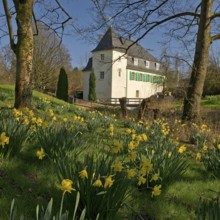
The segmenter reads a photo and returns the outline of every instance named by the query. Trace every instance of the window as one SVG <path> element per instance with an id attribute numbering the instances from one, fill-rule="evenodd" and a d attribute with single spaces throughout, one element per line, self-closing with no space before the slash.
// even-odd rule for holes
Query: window
<path id="1" fill-rule="evenodd" d="M 132 60 L 134 65 L 138 65 L 138 58 L 134 58 L 133 56 Z"/>
<path id="2" fill-rule="evenodd" d="M 155 76 L 153 76 L 153 83 L 156 83 L 157 81 L 157 77 Z"/>
<path id="3" fill-rule="evenodd" d="M 104 58 L 104 54 L 99 55 L 101 56 L 101 59 L 103 62 Z"/>
<path id="4" fill-rule="evenodd" d="M 136 98 L 139 98 L 139 90 L 136 90 Z"/>
<path id="5" fill-rule="evenodd" d="M 118 76 L 121 77 L 121 68 L 119 68 L 118 71 Z"/>
<path id="6" fill-rule="evenodd" d="M 103 71 L 101 72 L 100 73 L 100 79 L 104 79 L 104 71 Z"/>
<path id="7" fill-rule="evenodd" d="M 160 69 L 160 64 L 159 63 L 155 63 L 155 67 L 157 71 L 158 70 Z"/>
<path id="8" fill-rule="evenodd" d="M 150 62 L 146 60 L 144 62 L 146 68 L 149 68 L 150 66 Z"/>
<path id="9" fill-rule="evenodd" d="M 140 73 L 140 81 L 143 81 L 143 74 Z"/>
<path id="10" fill-rule="evenodd" d="M 130 80 L 136 80 L 136 76 L 135 72 L 130 72 Z"/>

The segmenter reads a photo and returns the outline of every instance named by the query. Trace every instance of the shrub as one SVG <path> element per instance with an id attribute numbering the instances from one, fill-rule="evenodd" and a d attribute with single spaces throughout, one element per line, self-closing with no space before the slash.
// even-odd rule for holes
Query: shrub
<path id="1" fill-rule="evenodd" d="M 68 80 L 66 72 L 64 68 L 61 68 L 58 81 L 57 86 L 57 88 L 56 97 L 62 100 L 67 101 L 68 101 Z"/>
<path id="2" fill-rule="evenodd" d="M 96 80 L 94 72 L 93 71 L 90 75 L 89 82 L 89 92 L 88 99 L 92 101 L 96 101 Z"/>

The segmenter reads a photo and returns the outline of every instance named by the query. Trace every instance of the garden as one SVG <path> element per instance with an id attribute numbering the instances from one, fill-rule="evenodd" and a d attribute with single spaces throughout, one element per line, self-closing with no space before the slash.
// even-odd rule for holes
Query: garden
<path id="1" fill-rule="evenodd" d="M 182 123 L 177 109 L 172 115 L 164 113 L 156 120 L 145 118 L 141 121 L 137 121 L 133 114 L 126 120 L 121 117 L 120 109 L 105 107 L 105 111 L 92 108 L 83 108 L 34 91 L 33 109 L 12 109 L 13 99 L 13 88 L 9 86 L 0 86 L 0 210 L 0 219 L 91 219 L 117 220 L 124 219 L 213 219 L 220 219 L 220 123 L 217 114 L 211 113 L 216 118 L 205 118 L 199 123 Z M 202 101 L 204 109 L 214 108 L 215 112 L 220 112 L 220 96 L 215 96 Z"/>

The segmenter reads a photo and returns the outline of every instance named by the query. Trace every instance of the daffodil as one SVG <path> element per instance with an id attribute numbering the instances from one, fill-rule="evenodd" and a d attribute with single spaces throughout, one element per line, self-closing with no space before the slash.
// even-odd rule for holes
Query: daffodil
<path id="1" fill-rule="evenodd" d="M 159 179 L 159 175 L 160 174 L 157 173 L 153 174 L 153 175 L 150 181 L 150 182 L 155 181 L 157 181 Z"/>
<path id="2" fill-rule="evenodd" d="M 220 144 L 218 144 L 217 147 L 220 151 Z"/>
<path id="3" fill-rule="evenodd" d="M 3 149 L 5 145 L 8 144 L 9 144 L 9 137 L 5 135 L 7 134 L 4 132 L 0 135 L 0 146 L 1 144 Z"/>
<path id="4" fill-rule="evenodd" d="M 145 142 L 146 140 L 147 142 L 148 138 L 146 134 L 142 134 L 142 138 Z"/>
<path id="5" fill-rule="evenodd" d="M 79 172 L 79 177 L 81 177 L 82 179 L 86 179 L 84 178 L 88 179 L 88 174 L 86 169 L 83 169 L 83 170 Z"/>
<path id="6" fill-rule="evenodd" d="M 143 175 L 139 176 L 138 180 L 138 184 L 139 186 L 146 183 L 147 179 L 143 176 L 141 176 Z"/>
<path id="7" fill-rule="evenodd" d="M 127 175 L 128 179 L 129 179 L 133 178 L 136 174 L 136 170 L 134 169 L 128 169 L 127 171 Z"/>
<path id="8" fill-rule="evenodd" d="M 68 179 L 63 179 L 61 183 L 62 184 L 58 184 L 57 187 L 62 190 L 62 191 L 71 193 L 71 191 L 75 191 L 76 190 L 72 187 L 73 181 Z"/>
<path id="9" fill-rule="evenodd" d="M 137 156 L 137 152 L 133 151 L 131 151 L 128 157 L 130 161 L 134 162 L 136 160 Z"/>
<path id="10" fill-rule="evenodd" d="M 41 160 L 46 156 L 45 152 L 43 148 L 41 148 L 41 149 L 37 151 L 36 156 Z"/>
<path id="11" fill-rule="evenodd" d="M 102 187 L 103 185 L 101 180 L 99 179 L 97 179 L 93 184 L 94 187 Z"/>
<path id="12" fill-rule="evenodd" d="M 109 188 L 113 185 L 114 180 L 111 178 L 115 175 L 109 175 L 111 176 L 107 176 L 105 179 L 104 188 L 110 187 Z"/>
<path id="13" fill-rule="evenodd" d="M 112 166 L 114 170 L 114 171 L 119 172 L 121 172 L 123 168 L 123 166 L 121 162 L 117 163 L 116 163 Z"/>
<path id="14" fill-rule="evenodd" d="M 159 196 L 161 193 L 161 185 L 158 185 L 154 186 L 152 193 L 152 197 L 155 196 Z"/>
<path id="15" fill-rule="evenodd" d="M 196 160 L 199 160 L 200 161 L 202 156 L 201 153 L 197 153 L 196 156 Z"/>
<path id="16" fill-rule="evenodd" d="M 205 144 L 205 146 L 203 146 L 203 150 L 206 151 L 208 150 L 208 148 Z"/>
<path id="17" fill-rule="evenodd" d="M 179 147 L 178 152 L 181 154 L 185 152 L 186 151 L 186 147 L 183 145 Z"/>

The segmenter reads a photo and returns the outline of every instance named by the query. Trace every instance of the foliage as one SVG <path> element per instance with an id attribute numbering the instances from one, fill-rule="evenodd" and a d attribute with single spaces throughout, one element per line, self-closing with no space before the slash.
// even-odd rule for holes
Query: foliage
<path id="1" fill-rule="evenodd" d="M 207 125 L 203 124 L 202 125 L 198 125 L 194 123 L 192 123 L 191 126 L 190 134 L 189 135 L 189 139 L 190 143 L 195 144 L 197 146 L 202 147 L 206 145 L 210 140 L 211 136 L 210 130 Z"/>
<path id="2" fill-rule="evenodd" d="M 201 161 L 207 169 L 208 171 L 213 173 L 216 177 L 220 178 L 220 140 L 214 143 L 212 147 L 204 146 L 201 151 L 197 153 L 197 159 Z"/>
<path id="3" fill-rule="evenodd" d="M 107 156 L 101 155 L 96 157 L 94 156 L 86 156 L 82 162 L 72 159 L 63 161 L 59 161 L 59 178 L 61 179 L 66 178 L 73 179 L 76 184 L 74 186 L 76 190 L 80 192 L 81 198 L 79 207 L 86 207 L 86 217 L 89 219 L 93 219 L 99 214 L 101 219 L 114 219 L 118 211 L 121 207 L 124 202 L 130 191 L 129 187 L 131 183 L 129 179 L 125 178 L 125 172 L 115 172 L 112 167 L 113 158 Z M 73 199 L 73 195 L 69 195 L 69 205 Z"/>
<path id="4" fill-rule="evenodd" d="M 57 86 L 56 97 L 65 101 L 68 101 L 68 80 L 66 72 L 64 68 L 62 67 L 60 70 L 59 78 L 58 81 Z"/>
<path id="5" fill-rule="evenodd" d="M 5 146 L 2 145 L 1 149 L 0 147 L 0 153 L 3 157 L 7 158 L 12 157 L 14 156 L 20 152 L 25 141 L 27 140 L 30 133 L 30 114 L 29 110 L 25 110 L 23 114 L 22 111 L 16 110 L 14 108 L 13 112 L 9 111 L 1 111 L 0 114 L 0 133 L 1 135 L 3 131 L 9 139 Z M 2 138 L 3 140 L 3 135 Z"/>
<path id="6" fill-rule="evenodd" d="M 40 219 L 43 220 L 47 220 L 51 219 L 58 220 L 66 220 L 70 219 L 69 216 L 69 212 L 66 210 L 63 214 L 62 210 L 63 206 L 64 192 L 63 194 L 60 206 L 60 210 L 54 216 L 53 211 L 53 200 L 51 197 L 50 201 L 49 201 L 46 209 L 45 210 L 43 206 L 40 210 L 39 205 L 37 205 L 36 210 L 36 220 Z M 80 216 L 78 218 L 76 215 L 76 210 L 77 212 L 80 196 L 80 195 L 81 194 L 77 193 L 74 210 L 73 216 L 71 219 L 75 220 L 79 219 L 80 220 L 84 220 L 85 218 L 86 209 L 83 209 Z M 11 203 L 10 213 L 9 218 L 9 220 L 17 220 L 18 218 L 17 213 L 17 209 L 15 205 L 15 199 L 13 199 Z M 28 215 L 26 214 L 21 214 L 20 220 L 29 218 L 28 217 Z"/>
<path id="7" fill-rule="evenodd" d="M 197 213 L 198 220 L 204 220 L 208 219 L 211 220 L 215 220 L 220 219 L 220 199 L 219 194 L 216 198 L 210 199 L 202 199 L 201 197 L 198 208 Z"/>
<path id="8" fill-rule="evenodd" d="M 87 144 L 87 140 L 83 139 L 82 137 L 82 133 L 85 129 L 82 123 L 80 123 L 72 121 L 68 122 L 66 121 L 63 126 L 59 126 L 59 123 L 53 122 L 47 125 L 47 123 L 42 126 L 38 126 L 36 132 L 36 145 L 39 147 L 43 148 L 45 152 L 50 158 L 53 162 L 57 162 L 60 159 L 65 160 L 66 156 L 70 154 L 75 155 L 74 157 L 79 154 L 82 150 L 84 150 Z"/>
<path id="9" fill-rule="evenodd" d="M 96 101 L 96 78 L 94 72 L 92 71 L 90 75 L 89 82 L 89 92 L 88 99 L 92 101 Z"/>

